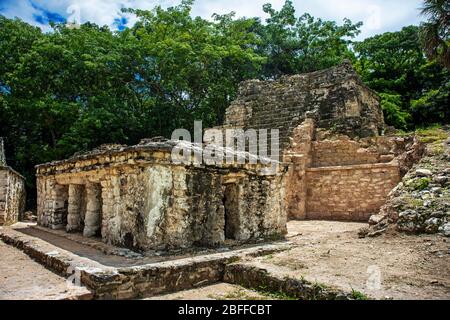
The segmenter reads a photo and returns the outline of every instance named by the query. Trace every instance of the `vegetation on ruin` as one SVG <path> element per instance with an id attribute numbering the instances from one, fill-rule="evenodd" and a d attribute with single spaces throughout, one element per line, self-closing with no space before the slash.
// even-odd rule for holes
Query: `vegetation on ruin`
<path id="1" fill-rule="evenodd" d="M 76 152 L 90 149 L 104 143 L 137 143 L 142 137 L 169 136 L 175 128 L 192 128 L 194 120 L 202 119 L 204 127 L 217 125 L 223 121 L 226 108 L 235 97 L 240 81 L 253 78 L 274 79 L 286 75 L 313 71 L 333 66 L 349 58 L 368 86 L 380 93 L 387 123 L 403 130 L 411 130 L 419 126 L 449 122 L 449 97 L 448 44 L 448 22 L 441 16 L 449 13 L 444 1 L 425 1 L 424 13 L 429 21 L 422 26 L 407 26 L 400 31 L 382 34 L 359 42 L 354 41 L 362 25 L 346 19 L 341 23 L 323 20 L 307 14 L 297 15 L 291 1 L 287 1 L 282 9 L 278 11 L 268 4 L 263 7 L 268 16 L 266 21 L 256 18 L 235 18 L 233 13 L 214 16 L 213 21 L 191 16 L 192 0 L 184 0 L 180 5 L 167 9 L 156 7 L 153 11 L 131 10 L 139 19 L 132 28 L 115 32 L 108 28 L 87 23 L 78 28 L 57 24 L 53 25 L 53 32 L 47 33 L 20 20 L 0 17 L 0 136 L 6 137 L 7 162 L 27 177 L 29 197 L 33 201 L 34 165 L 41 163 L 66 158 Z"/>
<path id="2" fill-rule="evenodd" d="M 352 298 L 355 300 L 369 300 L 369 297 L 363 293 L 362 293 L 359 291 L 352 289 Z"/>
<path id="3" fill-rule="evenodd" d="M 448 129 L 447 131 L 439 125 L 434 125 L 436 126 L 431 126 L 427 128 L 421 128 L 416 131 L 416 133 L 422 142 L 427 144 L 432 143 L 444 143 L 447 138 L 448 140 Z"/>

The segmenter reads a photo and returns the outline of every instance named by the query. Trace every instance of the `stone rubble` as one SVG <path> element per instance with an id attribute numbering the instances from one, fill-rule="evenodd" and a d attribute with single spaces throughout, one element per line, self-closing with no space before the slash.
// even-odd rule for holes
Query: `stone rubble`
<path id="1" fill-rule="evenodd" d="M 411 234 L 424 233 L 432 234 L 439 233 L 445 236 L 450 236 L 449 230 L 450 226 L 450 172 L 449 168 L 450 154 L 450 138 L 446 143 L 439 143 L 435 152 L 436 145 L 428 145 L 425 157 L 405 176 L 400 184 L 392 191 L 386 204 L 384 205 L 379 214 L 371 217 L 370 222 L 372 226 L 369 230 L 362 231 L 360 236 L 376 236 L 393 227 L 398 231 Z"/>

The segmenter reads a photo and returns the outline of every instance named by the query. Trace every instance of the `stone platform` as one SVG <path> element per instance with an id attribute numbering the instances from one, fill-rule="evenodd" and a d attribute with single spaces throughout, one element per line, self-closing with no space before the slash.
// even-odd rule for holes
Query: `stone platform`
<path id="1" fill-rule="evenodd" d="M 94 299 L 133 299 L 147 297 L 205 286 L 223 281 L 226 266 L 249 257 L 256 257 L 286 250 L 292 246 L 289 242 L 280 242 L 237 249 L 237 248 L 227 251 L 187 256 L 181 255 L 156 259 L 157 255 L 148 257 L 136 258 L 121 256 L 112 256 L 90 246 L 57 235 L 53 233 L 42 234 L 42 230 L 36 229 L 29 225 L 21 224 L 13 227 L 1 227 L 0 232 L 0 239 L 7 244 L 14 246 L 55 273 L 67 278 L 74 275 L 79 275 L 80 284 L 92 291 Z"/>

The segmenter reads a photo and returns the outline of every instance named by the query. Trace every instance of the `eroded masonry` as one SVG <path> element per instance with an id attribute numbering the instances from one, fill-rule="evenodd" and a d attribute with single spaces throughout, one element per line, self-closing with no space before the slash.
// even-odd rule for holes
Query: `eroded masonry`
<path id="1" fill-rule="evenodd" d="M 286 199 L 289 218 L 294 219 L 323 219 L 357 221 L 367 221 L 372 214 L 378 212 L 390 191 L 400 182 L 401 178 L 421 155 L 423 149 L 418 141 L 413 137 L 392 137 L 384 136 L 385 126 L 379 97 L 374 91 L 365 86 L 349 62 L 345 62 L 341 65 L 330 69 L 307 74 L 283 77 L 276 81 L 248 81 L 241 84 L 238 97 L 227 110 L 224 128 L 261 129 L 272 129 L 276 128 L 280 130 L 280 145 L 283 155 L 283 161 L 289 165 L 286 186 Z"/>
<path id="2" fill-rule="evenodd" d="M 238 97 L 227 110 L 225 124 L 218 129 L 280 129 L 281 162 L 276 163 L 193 165 L 174 164 L 170 153 L 177 142 L 159 139 L 145 140 L 135 146 L 110 145 L 66 160 L 37 166 L 38 210 L 38 224 L 45 227 L 83 233 L 86 237 L 101 237 L 105 243 L 141 250 L 186 248 L 194 246 L 219 246 L 229 241 L 245 241 L 268 240 L 279 238 L 285 234 L 287 219 L 323 219 L 357 221 L 367 221 L 371 215 L 377 213 L 391 191 L 423 152 L 419 142 L 413 137 L 384 137 L 385 128 L 379 97 L 363 84 L 348 61 L 337 67 L 313 73 L 282 78 L 276 81 L 248 81 L 241 84 Z"/>
<path id="3" fill-rule="evenodd" d="M 37 166 L 38 210 L 38 224 L 54 229 L 65 229 L 69 232 L 81 232 L 87 237 L 101 237 L 105 243 L 141 250 L 188 248 L 194 246 L 204 246 L 211 247 L 223 245 L 226 241 L 243 241 L 281 238 L 286 232 L 286 212 L 284 208 L 284 166 L 279 165 L 277 170 L 268 174 L 262 164 L 201 165 L 201 166 L 174 164 L 171 153 L 176 142 L 157 139 L 144 140 L 137 146 L 107 146 L 67 160 Z"/>
<path id="4" fill-rule="evenodd" d="M 9 225 L 17 222 L 23 217 L 25 206 L 25 179 L 17 172 L 7 165 L 4 148 L 3 139 L 0 137 L 0 225 Z"/>

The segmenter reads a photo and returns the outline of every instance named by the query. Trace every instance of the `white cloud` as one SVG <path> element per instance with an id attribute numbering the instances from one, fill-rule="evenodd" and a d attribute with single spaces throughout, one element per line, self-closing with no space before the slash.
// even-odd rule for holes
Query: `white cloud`
<path id="1" fill-rule="evenodd" d="M 295 5 L 298 12 L 304 11 L 309 12 L 314 16 L 338 21 L 339 22 L 346 18 L 351 19 L 353 23 L 362 21 L 364 24 L 360 38 L 363 38 L 387 31 L 396 31 L 407 25 L 418 24 L 420 20 L 418 8 L 420 7 L 422 0 L 321 0 L 294 0 Z"/>
<path id="2" fill-rule="evenodd" d="M 345 17 L 350 18 L 353 22 L 362 21 L 364 25 L 360 39 L 382 32 L 399 30 L 402 26 L 419 23 L 418 9 L 422 0 L 293 0 L 298 15 L 308 11 L 314 16 L 341 22 Z M 94 22 L 100 25 L 107 25 L 114 29 L 116 18 L 127 17 L 130 26 L 135 22 L 134 18 L 121 12 L 121 8 L 128 7 L 146 9 L 150 9 L 157 5 L 165 7 L 176 5 L 181 0 L 30 0 L 20 0 L 14 1 L 0 0 L 1 14 L 10 17 L 18 16 L 25 21 L 39 26 L 45 30 L 49 30 L 48 26 L 39 23 L 33 18 L 33 14 L 39 14 L 39 10 L 32 6 L 31 1 L 39 7 L 51 12 L 57 13 L 65 17 L 80 19 L 82 23 L 88 21 Z M 280 9 L 285 0 L 255 0 L 251 1 L 237 0 L 196 0 L 193 9 L 193 15 L 199 15 L 205 18 L 210 18 L 213 13 L 225 14 L 235 10 L 238 17 L 247 16 L 257 16 L 265 18 L 262 8 L 263 4 L 268 2 L 272 3 L 275 9 Z M 77 10 L 68 12 L 68 8 L 79 8 L 79 17 Z"/>
<path id="3" fill-rule="evenodd" d="M 13 18 L 17 17 L 28 23 L 38 26 L 44 30 L 48 31 L 49 27 L 48 26 L 40 23 L 35 20 L 34 15 L 39 14 L 39 10 L 35 9 L 28 1 L 23 1 L 9 2 L 6 0 L 0 0 L 0 10 L 1 8 L 0 14 L 4 15 L 7 17 Z"/>

